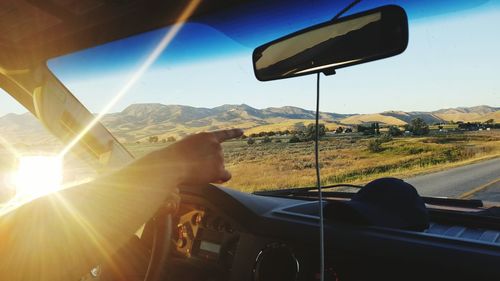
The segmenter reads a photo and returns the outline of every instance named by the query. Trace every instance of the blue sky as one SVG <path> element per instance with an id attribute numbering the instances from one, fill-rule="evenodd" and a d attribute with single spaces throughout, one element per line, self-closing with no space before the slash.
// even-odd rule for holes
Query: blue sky
<path id="1" fill-rule="evenodd" d="M 497 69 L 500 64 L 500 39 L 497 35 L 500 22 L 500 10 L 498 6 L 490 3 L 473 9 L 426 17 L 415 16 L 410 23 L 410 40 L 408 48 L 402 55 L 380 61 L 338 70 L 337 75 L 322 78 L 321 110 L 342 113 L 371 113 L 389 110 L 428 111 L 450 107 L 483 105 L 500 106 L 500 83 Z M 119 111 L 133 103 L 150 103 L 179 104 L 200 107 L 213 107 L 223 104 L 238 104 L 245 103 L 258 108 L 289 105 L 312 109 L 315 103 L 315 75 L 270 82 L 259 82 L 254 77 L 251 62 L 252 49 L 247 42 L 233 40 L 215 29 L 197 24 L 188 24 L 179 36 L 152 67 L 110 111 Z M 93 112 L 98 112 L 120 89 L 165 31 L 161 30 L 130 41 L 124 41 L 96 49 L 87 50 L 74 56 L 64 57 L 50 62 L 49 66 L 75 95 Z M 18 112 L 23 110 L 8 105 L 0 94 L 0 116 L 10 111 Z M 190 35 L 193 31 L 200 35 L 194 43 Z M 217 56 L 215 51 L 223 45 L 224 52 Z M 217 38 L 217 44 L 212 44 L 208 38 Z M 183 48 L 187 43 L 191 48 Z"/>

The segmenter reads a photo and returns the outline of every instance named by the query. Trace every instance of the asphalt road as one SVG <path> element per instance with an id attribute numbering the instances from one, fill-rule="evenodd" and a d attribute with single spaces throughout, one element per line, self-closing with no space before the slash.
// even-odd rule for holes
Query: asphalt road
<path id="1" fill-rule="evenodd" d="M 420 194 L 424 196 L 433 196 L 463 198 L 475 198 L 484 200 L 500 202 L 500 158 L 489 160 L 430 174 L 422 175 L 406 179 L 406 181 L 414 185 Z"/>

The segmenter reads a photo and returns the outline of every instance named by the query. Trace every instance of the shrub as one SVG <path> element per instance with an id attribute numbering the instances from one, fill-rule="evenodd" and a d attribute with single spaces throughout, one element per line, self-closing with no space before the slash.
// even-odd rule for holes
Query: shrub
<path id="1" fill-rule="evenodd" d="M 408 153 L 413 155 L 418 154 L 419 154 L 425 151 L 424 148 L 418 147 L 420 148 L 414 147 L 412 147 L 408 149 Z"/>
<path id="2" fill-rule="evenodd" d="M 175 142 L 176 140 L 176 138 L 172 136 L 171 136 L 167 138 L 167 141 L 170 142 Z"/>
<path id="3" fill-rule="evenodd" d="M 296 143 L 300 142 L 300 138 L 296 135 L 294 135 L 289 139 L 289 143 Z"/>
<path id="4" fill-rule="evenodd" d="M 387 142 L 392 141 L 392 136 L 389 134 L 384 134 L 379 137 L 381 138 L 378 138 L 378 139 L 380 143 L 384 143 Z"/>
<path id="5" fill-rule="evenodd" d="M 254 139 L 250 137 L 250 138 L 247 139 L 247 143 L 248 145 L 252 145 L 256 142 L 255 141 Z"/>
<path id="6" fill-rule="evenodd" d="M 261 143 L 270 143 L 272 141 L 271 138 L 270 138 L 267 136 L 266 136 L 262 139 Z"/>
<path id="7" fill-rule="evenodd" d="M 382 141 L 381 143 L 380 139 L 373 139 L 375 140 L 370 140 L 368 143 L 368 147 L 367 147 L 369 151 L 374 153 L 383 151 L 383 148 L 381 147 Z"/>

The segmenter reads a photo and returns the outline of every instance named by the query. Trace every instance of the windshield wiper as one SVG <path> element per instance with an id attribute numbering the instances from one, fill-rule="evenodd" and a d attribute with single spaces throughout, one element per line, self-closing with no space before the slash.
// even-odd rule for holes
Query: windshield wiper
<path id="1" fill-rule="evenodd" d="M 318 189 L 315 185 L 314 187 L 303 187 L 297 188 L 281 189 L 275 190 L 257 191 L 252 193 L 256 195 L 273 196 L 310 196 L 314 194 L 317 196 L 317 192 L 310 192 Z M 364 187 L 360 185 L 346 184 L 336 184 L 323 186 L 322 185 L 322 189 L 331 189 L 339 187 L 349 187 L 359 189 Z M 346 194 L 352 194 L 351 192 Z M 345 191 L 341 193 L 346 193 Z"/>
<path id="2" fill-rule="evenodd" d="M 299 188 L 294 188 L 274 190 L 260 191 L 253 192 L 254 195 L 283 197 L 295 197 L 310 198 L 316 200 L 318 195 L 317 187 L 303 187 Z M 468 208 L 474 208 L 483 207 L 483 203 L 482 200 L 474 199 L 460 199 L 441 197 L 432 197 L 422 196 L 422 198 L 426 204 L 449 206 Z M 324 197 L 351 198 L 355 193 L 350 192 L 328 191 L 324 191 Z M 321 188 L 324 189 L 331 189 L 341 187 L 347 187 L 359 189 L 364 187 L 360 185 L 346 184 L 336 184 L 334 185 L 328 185 Z"/>

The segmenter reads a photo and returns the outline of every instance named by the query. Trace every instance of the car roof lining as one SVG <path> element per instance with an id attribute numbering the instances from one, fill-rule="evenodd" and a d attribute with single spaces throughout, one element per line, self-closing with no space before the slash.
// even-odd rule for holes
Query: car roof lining
<path id="1" fill-rule="evenodd" d="M 0 66 L 7 68 L 19 67 L 24 66 L 28 63 L 40 63 L 48 59 L 148 31 L 173 24 L 183 9 L 188 5 L 190 1 L 141 0 L 3 0 L 0 4 Z M 249 0 L 231 0 L 229 1 L 203 1 L 193 14 L 193 18 L 229 8 Z"/>

